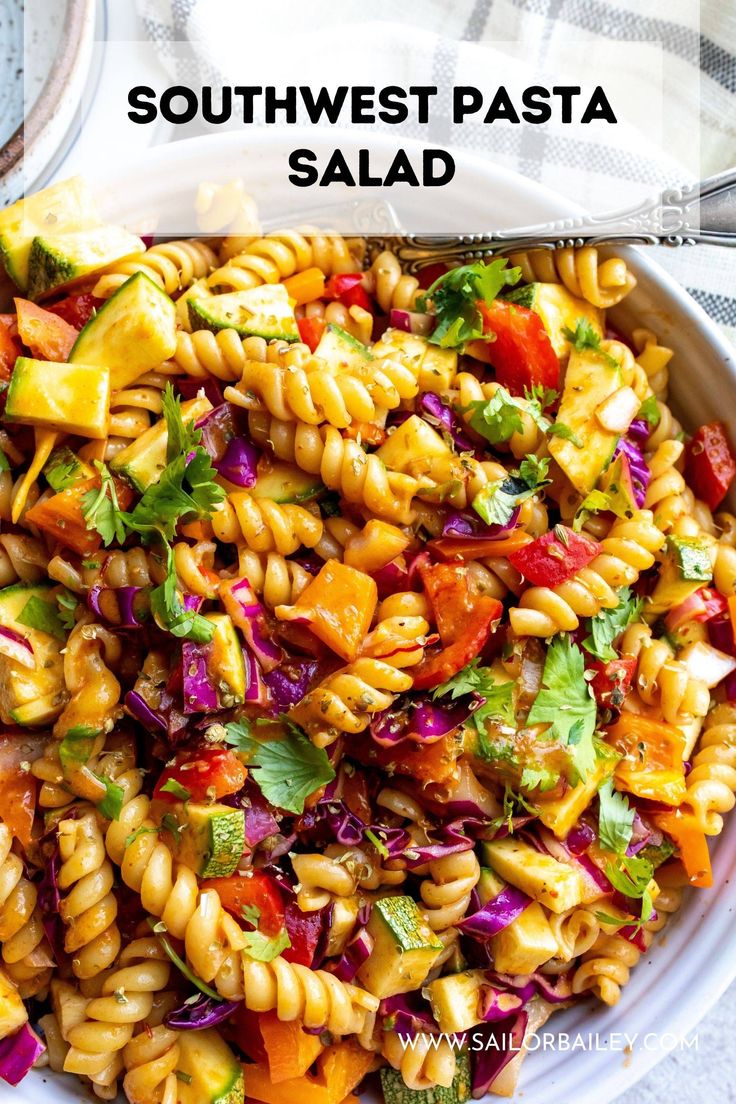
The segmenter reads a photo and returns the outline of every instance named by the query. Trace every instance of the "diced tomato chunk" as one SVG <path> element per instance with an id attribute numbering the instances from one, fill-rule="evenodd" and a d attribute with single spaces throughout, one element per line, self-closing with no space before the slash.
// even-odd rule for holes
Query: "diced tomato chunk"
<path id="1" fill-rule="evenodd" d="M 736 475 L 736 463 L 725 428 L 722 422 L 717 421 L 703 426 L 697 430 L 689 444 L 687 451 L 686 476 L 696 496 L 701 499 L 713 510 L 720 505 Z"/>
<path id="2" fill-rule="evenodd" d="M 489 305 L 479 301 L 478 307 L 484 319 L 484 333 L 495 335 L 492 341 L 472 341 L 466 351 L 471 355 L 493 365 L 497 381 L 515 395 L 521 395 L 535 387 L 558 390 L 560 385 L 560 364 L 540 316 L 528 308 L 498 298 Z"/>
<path id="3" fill-rule="evenodd" d="M 555 587 L 565 582 L 592 561 L 598 553 L 599 547 L 596 542 L 562 525 L 558 525 L 522 548 L 509 554 L 508 559 L 517 570 L 534 586 Z"/>
<path id="4" fill-rule="evenodd" d="M 164 768 L 154 788 L 154 797 L 176 801 L 182 798 L 175 793 L 163 788 L 172 781 L 188 792 L 190 798 L 197 802 L 211 798 L 218 800 L 224 796 L 238 792 L 243 786 L 247 777 L 247 771 L 234 752 L 227 748 L 203 748 L 185 749 L 178 752 L 175 763 Z"/>

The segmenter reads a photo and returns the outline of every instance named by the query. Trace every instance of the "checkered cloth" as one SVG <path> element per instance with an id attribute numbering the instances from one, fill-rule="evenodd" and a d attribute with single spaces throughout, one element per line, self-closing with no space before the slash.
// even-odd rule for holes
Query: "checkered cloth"
<path id="1" fill-rule="evenodd" d="M 661 45 L 665 59 L 665 101 L 683 127 L 691 126 L 693 103 L 681 89 L 692 89 L 700 66 L 700 98 L 701 175 L 706 176 L 736 164 L 736 0 L 634 0 L 451 0 L 415 0 L 398 5 L 395 0 L 311 0 L 307 5 L 288 0 L 267 0 L 269 25 L 287 28 L 288 42 L 304 42 L 305 51 L 322 44 L 320 64 L 340 64 L 363 48 L 386 67 L 371 80 L 376 85 L 401 70 L 401 52 L 434 34 L 425 76 L 440 89 L 467 82 L 473 43 L 523 41 L 526 55 L 542 59 L 555 40 L 587 41 L 594 50 L 612 42 L 653 42 Z M 441 105 L 436 100 L 428 130 L 404 127 L 402 133 L 423 138 L 438 145 L 449 139 L 574 197 L 589 210 L 601 211 L 595 196 L 616 195 L 622 207 L 631 195 L 632 181 L 672 179 L 672 168 L 650 151 L 627 149 L 625 136 L 609 132 L 605 144 L 595 134 L 587 141 L 536 127 L 493 128 L 467 121 L 463 127 L 451 127 Z M 248 54 L 258 47 L 258 25 L 253 6 L 240 0 L 137 0 L 142 21 L 164 64 L 180 78 L 193 75 L 177 69 L 172 44 L 191 41 L 202 72 L 223 81 L 241 83 L 247 75 Z M 658 259 L 736 342 L 736 252 L 718 247 L 655 250 Z M 282 78 L 275 59 L 273 81 Z"/>

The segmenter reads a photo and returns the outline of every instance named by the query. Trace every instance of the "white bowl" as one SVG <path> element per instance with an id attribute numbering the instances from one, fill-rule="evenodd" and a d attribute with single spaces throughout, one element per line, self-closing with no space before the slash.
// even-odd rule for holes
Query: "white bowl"
<path id="1" fill-rule="evenodd" d="M 649 1070 L 672 1046 L 665 1038 L 663 1049 L 645 1049 L 642 1038 L 650 1031 L 676 1039 L 686 1037 L 736 976 L 736 942 L 731 938 L 736 895 L 736 815 L 713 846 L 714 888 L 688 893 L 683 907 L 635 968 L 619 1004 L 611 1010 L 588 1001 L 552 1018 L 547 1028 L 555 1034 L 597 1033 L 602 1043 L 614 1036 L 609 1050 L 551 1050 L 529 1054 L 523 1068 L 518 1094 L 525 1104 L 607 1104 Z M 241 175 L 256 197 L 286 211 L 304 207 L 305 192 L 287 185 L 285 167 L 286 151 L 307 144 L 322 157 L 338 145 L 347 152 L 368 145 L 386 154 L 394 148 L 384 137 L 312 131 L 307 135 L 291 129 L 274 133 L 231 134 L 195 139 L 150 152 L 142 162 L 112 170 L 97 182 L 109 213 L 114 204 L 131 223 L 149 214 L 151 197 L 167 197 L 170 212 L 185 212 L 201 179 L 225 182 Z M 734 352 L 704 312 L 645 252 L 628 248 L 620 251 L 638 277 L 638 287 L 611 316 L 624 333 L 637 325 L 649 326 L 677 353 L 671 363 L 670 401 L 687 427 L 718 418 L 726 421 L 736 441 L 736 366 Z M 560 219 L 578 213 L 565 198 L 506 169 L 457 154 L 457 196 L 466 209 L 468 229 L 508 227 Z M 60 1104 L 81 1099 L 76 1080 L 39 1071 L 29 1076 L 14 1092 L 16 1104 L 33 1104 L 37 1098 Z M 427 189 L 420 193 L 399 189 L 391 199 L 403 222 L 411 228 L 412 210 L 420 203 L 426 216 L 421 230 L 427 231 L 431 215 L 442 228 L 443 189 Z M 638 1037 L 629 1054 L 616 1047 L 615 1033 Z M 347 190 L 336 196 L 330 191 L 329 201 L 355 197 Z M 324 197 L 309 192 L 310 204 Z"/>

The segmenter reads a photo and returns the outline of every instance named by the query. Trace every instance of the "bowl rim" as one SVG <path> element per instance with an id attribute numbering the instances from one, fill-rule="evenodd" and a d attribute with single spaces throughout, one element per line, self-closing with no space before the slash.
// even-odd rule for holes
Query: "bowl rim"
<path id="1" fill-rule="evenodd" d="M 61 39 L 46 80 L 30 111 L 6 142 L 0 148 L 0 181 L 11 174 L 22 161 L 27 151 L 35 142 L 56 110 L 69 79 L 73 73 L 84 44 L 85 37 L 84 32 L 85 26 L 95 8 L 95 0 L 68 0 Z"/>

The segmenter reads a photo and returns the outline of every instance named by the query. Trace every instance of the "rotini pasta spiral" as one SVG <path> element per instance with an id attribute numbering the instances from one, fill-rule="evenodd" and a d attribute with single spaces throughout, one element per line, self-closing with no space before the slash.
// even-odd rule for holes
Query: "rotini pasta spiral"
<path id="1" fill-rule="evenodd" d="M 355 271 L 355 262 L 345 240 L 336 235 L 326 234 L 314 227 L 303 227 L 298 230 L 286 230 L 272 233 L 249 242 L 242 252 L 228 259 L 225 265 L 215 269 L 206 279 L 206 288 L 218 292 L 225 292 L 247 290 L 265 283 L 277 283 L 298 272 L 316 266 L 326 275 Z"/>
<path id="2" fill-rule="evenodd" d="M 64 1061 L 64 1070 L 88 1077 L 94 1086 L 109 1087 L 114 1085 L 124 1066 L 122 1051 L 132 1039 L 136 1025 L 146 1020 L 153 1006 L 153 996 L 168 985 L 170 973 L 168 958 L 155 937 L 135 939 L 121 951 L 114 969 L 105 974 L 99 993 L 86 1002 L 83 1018 L 63 1034 L 70 1047 Z M 64 995 L 56 984 L 55 1002 L 57 1019 L 62 1020 L 60 1006 Z"/>
<path id="3" fill-rule="evenodd" d="M 177 347 L 170 366 L 186 373 L 190 377 L 205 380 L 210 376 L 222 381 L 235 381 L 241 378 L 246 362 L 281 364 L 283 352 L 290 347 L 288 343 L 280 340 L 268 342 L 263 338 L 254 336 L 242 337 L 233 329 L 224 329 L 215 334 L 207 330 L 201 330 L 190 334 L 180 330 L 177 335 Z"/>
<path id="4" fill-rule="evenodd" d="M 673 651 L 665 640 L 653 640 L 651 627 L 641 624 L 633 624 L 624 632 L 621 643 L 621 655 L 631 655 L 637 659 L 635 684 L 641 698 L 646 704 L 660 707 L 665 722 L 678 724 L 696 717 L 703 717 L 707 712 L 710 700 L 708 686 L 690 675 L 685 664 L 675 658 Z"/>
<path id="5" fill-rule="evenodd" d="M 74 726 L 83 726 L 97 732 L 111 730 L 116 720 L 122 713 L 119 704 L 121 689 L 119 682 L 108 665 L 118 660 L 121 654 L 121 645 L 117 637 L 102 625 L 90 623 L 85 620 L 78 622 L 67 640 L 64 658 L 64 679 L 70 698 L 54 726 L 54 734 L 61 739 Z"/>
<path id="6" fill-rule="evenodd" d="M 411 688 L 412 682 L 411 676 L 398 669 L 393 663 L 361 656 L 351 664 L 334 673 L 307 693 L 300 703 L 289 712 L 295 722 L 303 726 L 318 746 L 328 746 L 344 732 L 358 733 L 369 726 L 371 715 L 390 707 L 396 694 Z"/>
<path id="7" fill-rule="evenodd" d="M 23 998 L 29 998 L 47 987 L 53 963 L 45 936 L 41 917 L 37 904 L 37 888 L 25 875 L 23 861 L 12 850 L 13 836 L 7 825 L 0 821 L 0 939 L 5 970 Z"/>
<path id="8" fill-rule="evenodd" d="M 472 849 L 432 861 L 428 864 L 430 877 L 420 885 L 420 894 L 425 906 L 425 913 L 429 926 L 434 931 L 443 931 L 455 925 L 465 914 L 469 906 L 471 893 L 480 878 L 480 865 Z"/>
<path id="9" fill-rule="evenodd" d="M 376 1012 L 379 1001 L 364 990 L 354 985 L 340 981 L 335 975 L 323 970 L 313 970 L 295 963 L 290 963 L 279 957 L 267 963 L 244 957 L 243 962 L 243 982 L 245 1006 L 254 1011 L 264 1012 L 275 1009 L 279 1018 L 284 1021 L 301 1020 L 305 1028 L 322 1028 L 341 1036 L 361 1031 L 367 1013 Z"/>
<path id="10" fill-rule="evenodd" d="M 180 1049 L 178 1043 L 178 1033 L 161 1024 L 141 1031 L 126 1044 L 122 1052 L 125 1075 L 123 1081 L 123 1089 L 130 1104 L 177 1104 L 177 1082 L 176 1071 L 179 1063 Z"/>
<path id="11" fill-rule="evenodd" d="M 617 932 L 610 933 L 604 929 L 611 925 L 605 925 L 594 945 L 583 956 L 582 961 L 574 973 L 572 982 L 573 992 L 579 994 L 592 990 L 605 1004 L 615 1005 L 620 998 L 622 987 L 628 982 L 631 970 L 638 962 L 642 953 L 636 944 Z M 642 937 L 646 948 L 650 946 L 654 933 L 661 930 L 671 914 L 677 911 L 681 903 L 681 892 L 675 889 L 662 889 L 656 899 L 657 918 L 646 922 L 643 927 Z"/>
<path id="12" fill-rule="evenodd" d="M 314 357 L 305 358 L 302 364 L 287 361 L 295 358 L 286 357 L 284 367 L 246 361 L 239 385 L 225 389 L 225 398 L 239 404 L 253 393 L 258 396 L 267 410 L 275 417 L 285 421 L 297 421 L 316 426 L 326 422 L 339 428 L 347 428 L 353 420 L 367 424 L 375 421 L 377 417 L 376 407 L 367 387 L 350 373 L 339 373 L 331 371 L 328 365 Z"/>
<path id="13" fill-rule="evenodd" d="M 356 304 L 348 307 L 338 301 L 334 301 L 326 304 L 318 300 L 297 309 L 297 317 L 309 318 L 320 318 L 327 324 L 336 325 L 362 343 L 368 345 L 371 339 L 374 323 L 373 314 Z"/>
<path id="14" fill-rule="evenodd" d="M 639 328 L 633 331 L 632 338 L 638 353 L 637 362 L 644 370 L 650 386 L 657 399 L 661 401 L 666 400 L 667 395 L 669 371 L 668 366 L 674 352 L 667 347 L 659 344 L 656 335 L 650 330 Z"/>
<path id="15" fill-rule="evenodd" d="M 78 978 L 90 978 L 111 966 L 120 951 L 121 937 L 116 923 L 117 903 L 113 891 L 113 869 L 106 857 L 104 841 L 94 813 L 88 813 L 79 818 L 59 821 L 58 836 L 61 861 L 58 879 L 63 896 L 59 912 L 66 926 L 65 949 L 72 957 L 72 969 Z"/>
<path id="16" fill-rule="evenodd" d="M 636 280 L 623 259 L 613 257 L 601 262 L 596 246 L 589 246 L 576 249 L 568 248 L 553 250 L 532 250 L 528 252 L 510 254 L 510 263 L 521 268 L 523 280 L 527 282 L 541 281 L 545 282 L 562 283 L 571 294 L 590 303 L 595 307 L 607 309 L 619 303 L 636 285 Z"/>
<path id="17" fill-rule="evenodd" d="M 216 538 L 226 543 L 243 543 L 254 552 L 263 553 L 275 552 L 282 556 L 289 555 L 297 551 L 301 546 L 314 547 L 322 536 L 323 524 L 320 518 L 303 507 L 291 504 L 281 505 L 266 499 L 256 499 L 249 492 L 233 492 L 218 508 L 213 517 L 213 528 Z"/>
<path id="18" fill-rule="evenodd" d="M 329 489 L 340 493 L 347 502 L 366 507 L 380 517 L 401 524 L 410 524 L 412 519 L 411 500 L 423 486 L 421 482 L 405 474 L 388 471 L 378 457 L 365 451 L 356 441 L 343 438 L 333 426 L 314 427 L 301 423 L 286 422 L 253 413 L 249 418 L 251 434 L 258 443 L 270 447 L 278 458 L 294 462 L 304 471 L 319 476 Z"/>
<path id="19" fill-rule="evenodd" d="M 726 702 L 715 705 L 706 718 L 697 751 L 692 760 L 692 769 L 687 777 L 687 792 L 685 801 L 695 814 L 699 829 L 709 835 L 719 835 L 723 826 L 723 814 L 729 812 L 736 802 L 736 705 Z"/>
<path id="20" fill-rule="evenodd" d="M 561 914 L 549 913 L 548 919 L 559 948 L 558 960 L 566 964 L 586 953 L 595 943 L 600 931 L 600 925 L 594 913 L 588 908 L 576 906 Z"/>
<path id="21" fill-rule="evenodd" d="M 364 279 L 365 288 L 375 296 L 382 313 L 387 314 L 393 309 L 414 310 L 417 296 L 420 292 L 419 281 L 413 276 L 403 273 L 399 259 L 391 251 L 383 251 L 374 260 Z"/>
<path id="22" fill-rule="evenodd" d="M 172 296 L 185 289 L 208 274 L 217 263 L 216 255 L 204 241 L 193 239 L 185 239 L 153 245 L 139 256 L 118 262 L 98 279 L 92 293 L 99 298 L 108 299 L 131 276 L 138 272 L 142 272 Z"/>
<path id="23" fill-rule="evenodd" d="M 630 519 L 617 519 L 600 545 L 600 552 L 591 563 L 566 582 L 554 588 L 532 587 L 523 592 L 519 607 L 512 608 L 509 615 L 513 631 L 519 636 L 529 635 L 547 637 L 559 631 L 571 631 L 578 627 L 580 617 L 594 616 L 603 608 L 613 608 L 618 604 L 617 590 L 636 581 L 640 573 L 653 565 L 655 558 L 654 553 L 663 547 L 665 536 L 654 522 L 651 511 L 641 510 Z"/>
<path id="24" fill-rule="evenodd" d="M 438 1085 L 449 1087 L 452 1083 L 455 1074 L 456 1062 L 456 1053 L 448 1039 L 419 1032 L 412 1041 L 413 1045 L 407 1045 L 395 1031 L 388 1030 L 383 1033 L 381 1052 L 391 1066 L 399 1071 L 407 1087 L 412 1090 L 426 1090 Z"/>

